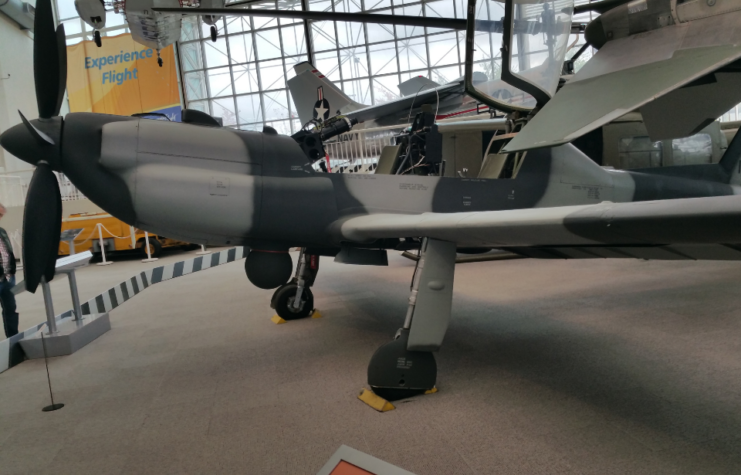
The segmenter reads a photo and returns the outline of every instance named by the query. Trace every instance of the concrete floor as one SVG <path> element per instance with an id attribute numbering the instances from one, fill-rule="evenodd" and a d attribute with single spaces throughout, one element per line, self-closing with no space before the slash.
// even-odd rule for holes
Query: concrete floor
<path id="1" fill-rule="evenodd" d="M 107 260 L 114 263 L 106 266 L 97 266 L 98 261 L 94 261 L 89 266 L 76 271 L 76 277 L 78 284 L 81 304 L 90 299 L 142 271 L 152 267 L 169 264 L 196 257 L 196 252 L 201 250 L 185 250 L 177 248 L 166 248 L 159 259 L 153 263 L 142 263 L 142 257 L 138 253 L 130 252 L 119 253 L 108 256 Z M 47 319 L 40 287 L 35 294 L 24 292 L 16 296 L 19 315 L 19 331 L 23 331 Z M 72 303 L 68 279 L 63 275 L 59 275 L 51 283 L 51 288 L 54 306 L 55 314 L 60 314 L 72 308 Z M 22 268 L 16 274 L 16 281 L 20 282 L 24 278 Z M 211 248 L 210 250 L 216 251 L 228 248 Z M 4 337 L 0 329 L 0 339 Z"/>
<path id="2" fill-rule="evenodd" d="M 741 317 L 738 312 L 741 263 L 520 260 L 460 265 L 457 270 L 453 320 L 439 357 L 438 393 L 409 400 L 390 413 L 377 413 L 354 398 L 365 383 L 366 365 L 375 348 L 389 340 L 403 319 L 413 263 L 391 254 L 389 268 L 344 266 L 324 259 L 315 290 L 316 304 L 325 317 L 276 325 L 270 322 L 270 293 L 247 283 L 241 261 L 156 285 L 110 313 L 113 330 L 74 355 L 49 361 L 56 398 L 67 406 L 54 414 L 40 411 L 49 402 L 43 361 L 28 361 L 0 375 L 0 473 L 75 473 L 190 473 L 314 474 L 342 443 L 421 475 L 443 474 L 634 473 L 741 473 Z M 129 276 L 124 265 L 90 269 L 111 285 Z"/>

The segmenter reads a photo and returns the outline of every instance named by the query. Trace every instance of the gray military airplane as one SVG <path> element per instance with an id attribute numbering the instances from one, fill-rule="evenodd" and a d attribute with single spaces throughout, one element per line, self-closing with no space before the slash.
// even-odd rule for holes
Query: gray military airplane
<path id="1" fill-rule="evenodd" d="M 355 101 L 349 97 L 311 64 L 306 61 L 293 66 L 297 75 L 286 82 L 291 93 L 301 122 L 306 125 L 314 121 L 323 122 L 337 115 L 341 115 L 360 122 L 354 129 L 404 124 L 409 122 L 409 117 L 414 117 L 422 105 L 429 104 L 434 106 L 439 119 L 454 115 L 478 112 L 477 102 L 465 94 L 464 77 L 443 85 L 438 84 L 425 77 L 414 77 L 398 85 L 402 98 L 372 106 L 365 105 Z M 487 76 L 479 72 L 473 83 L 486 82 Z M 483 111 L 488 111 L 488 107 L 483 107 Z"/>
<path id="2" fill-rule="evenodd" d="M 181 36 L 181 29 L 182 19 L 180 15 L 164 13 L 153 11 L 154 5 L 161 6 L 179 7 L 186 6 L 194 9 L 203 8 L 223 8 L 226 0 L 156 0 L 114 0 L 110 1 L 96 0 L 74 0 L 75 7 L 81 19 L 93 29 L 93 39 L 98 47 L 102 46 L 100 30 L 105 27 L 107 12 L 125 15 L 133 40 L 157 51 L 159 66 L 163 64 L 159 51 L 176 42 Z M 215 23 L 222 17 L 209 15 L 202 15 L 203 21 L 211 26 L 210 33 L 212 41 L 216 42 L 218 33 Z M 112 10 L 106 10 L 107 5 Z"/>
<path id="3" fill-rule="evenodd" d="M 58 116 L 66 82 L 66 62 L 63 25 L 55 31 L 50 0 L 37 1 L 34 69 L 39 117 L 2 132 L 0 144 L 7 151 L 36 167 L 27 195 L 23 227 L 23 253 L 27 289 L 33 293 L 40 282 L 52 280 L 61 226 L 61 197 L 53 171 L 62 172 L 94 203 L 128 224 L 190 242 L 251 247 L 244 266 L 250 282 L 263 289 L 277 288 L 272 301 L 279 315 L 288 320 L 308 316 L 313 308 L 312 286 L 317 273 L 319 256 L 334 256 L 337 262 L 384 265 L 388 248 L 420 250 L 405 320 L 395 339 L 378 349 L 369 362 L 368 383 L 378 394 L 392 400 L 434 388 L 437 372 L 433 352 L 440 348 L 450 320 L 456 248 L 500 248 L 537 258 L 741 259 L 741 139 L 737 134 L 719 164 L 623 171 L 601 168 L 570 144 L 520 153 L 500 153 L 511 133 L 490 140 L 480 171 L 471 177 L 448 177 L 432 114 L 420 114 L 396 150 L 392 174 L 356 175 L 318 173 L 309 164 L 322 155 L 322 141 L 348 129 L 351 124 L 341 120 L 318 131 L 303 131 L 293 137 L 281 136 L 267 126 L 262 133 L 224 128 L 203 112 L 185 110 L 182 123 L 89 113 Z M 302 247 L 295 277 L 288 249 Z"/>

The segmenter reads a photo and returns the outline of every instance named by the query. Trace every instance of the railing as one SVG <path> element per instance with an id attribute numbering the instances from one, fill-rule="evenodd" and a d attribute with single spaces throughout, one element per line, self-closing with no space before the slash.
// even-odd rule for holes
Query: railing
<path id="1" fill-rule="evenodd" d="M 34 170 L 20 170 L 12 174 L 0 175 L 0 203 L 7 207 L 24 206 L 27 192 Z M 59 173 L 55 173 L 60 189 L 61 197 L 62 201 L 70 201 L 87 199 L 72 183 L 64 174 Z"/>
<path id="2" fill-rule="evenodd" d="M 0 203 L 7 207 L 23 206 L 24 205 L 26 193 L 28 185 L 21 176 L 7 175 L 0 175 Z"/>
<path id="3" fill-rule="evenodd" d="M 348 132 L 340 135 L 332 141 L 323 143 L 330 160 L 330 165 L 333 173 L 372 173 L 376 167 L 384 146 L 395 144 L 394 139 L 412 124 L 400 124 L 398 125 L 357 130 Z M 491 118 L 487 110 L 476 115 L 464 115 L 438 120 L 437 124 L 448 124 L 465 121 L 484 120 Z M 315 162 L 314 168 L 320 169 L 319 162 Z"/>
<path id="4" fill-rule="evenodd" d="M 57 177 L 59 183 L 62 201 L 73 201 L 87 199 L 77 188 L 69 179 L 66 175 L 59 173 L 58 172 Z"/>
<path id="5" fill-rule="evenodd" d="M 403 125 L 363 129 L 342 134 L 334 140 L 324 143 L 325 150 L 329 156 L 331 171 L 337 173 L 368 173 L 374 170 L 384 146 L 394 144 L 394 138 L 406 128 L 408 124 Z"/>

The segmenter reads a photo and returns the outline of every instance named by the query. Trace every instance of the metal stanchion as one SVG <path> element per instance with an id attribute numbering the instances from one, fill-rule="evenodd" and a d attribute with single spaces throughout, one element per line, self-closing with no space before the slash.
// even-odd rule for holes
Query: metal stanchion
<path id="1" fill-rule="evenodd" d="M 142 262 L 153 262 L 158 260 L 158 258 L 152 258 L 151 256 L 151 252 L 149 242 L 148 232 L 145 231 L 145 242 L 147 257 L 148 255 L 147 259 L 143 259 Z"/>
<path id="2" fill-rule="evenodd" d="M 205 245 L 201 244 L 201 250 L 196 253 L 197 255 L 201 255 L 210 254 L 211 252 L 212 251 L 207 251 Z"/>
<path id="3" fill-rule="evenodd" d="M 51 293 L 49 284 L 46 282 L 45 278 L 42 277 L 41 283 L 45 306 L 45 309 L 47 317 L 48 335 L 54 335 L 58 333 L 55 317 Z"/>
<path id="4" fill-rule="evenodd" d="M 101 262 L 96 265 L 101 266 L 103 266 L 112 264 L 114 262 L 108 261 L 106 259 L 104 247 L 104 241 L 102 235 L 102 227 L 101 223 L 98 223 L 97 225 L 99 233 L 99 243 L 102 256 L 102 262 Z"/>
<path id="5" fill-rule="evenodd" d="M 45 341 L 44 337 L 43 332 L 41 333 L 42 345 L 44 354 L 47 377 L 50 394 L 51 401 L 51 405 L 46 406 L 41 410 L 44 412 L 49 412 L 54 411 L 60 409 L 64 407 L 64 403 L 54 403 L 53 395 L 48 365 L 48 360 Z"/>
<path id="6" fill-rule="evenodd" d="M 68 277 L 70 289 L 73 305 L 74 315 L 75 313 L 74 321 L 82 324 L 83 318 L 79 297 L 76 280 L 75 271 L 73 270 L 68 272 Z"/>

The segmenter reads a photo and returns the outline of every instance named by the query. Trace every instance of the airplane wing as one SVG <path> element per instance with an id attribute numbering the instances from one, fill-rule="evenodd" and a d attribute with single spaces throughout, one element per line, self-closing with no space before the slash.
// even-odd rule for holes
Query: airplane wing
<path id="1" fill-rule="evenodd" d="M 454 242 L 463 247 L 491 247 L 507 249 L 532 257 L 569 258 L 629 257 L 648 259 L 741 259 L 741 196 L 716 197 L 621 203 L 604 202 L 600 204 L 564 207 L 463 213 L 426 213 L 418 215 L 373 214 L 349 218 L 336 225 L 341 239 L 356 242 L 367 242 L 384 238 L 425 237 Z"/>
<path id="2" fill-rule="evenodd" d="M 723 67 L 741 57 L 741 30 L 730 26 L 741 23 L 741 11 L 725 15 L 678 24 L 607 42 L 597 53 L 536 115 L 506 147 L 505 152 L 555 146 L 569 142 L 619 117 Z M 693 105 L 687 103 L 687 113 L 692 113 Z M 730 96 L 727 111 L 735 104 Z"/>
<path id="3" fill-rule="evenodd" d="M 418 107 L 424 104 L 430 104 L 434 106 L 444 100 L 457 95 L 461 96 L 465 95 L 465 85 L 461 82 L 446 85 L 432 89 L 421 91 L 417 94 L 406 96 L 396 100 L 372 106 L 346 114 L 347 118 L 354 118 L 361 122 L 378 119 L 388 116 L 404 115 L 408 114 L 412 106 Z"/>

